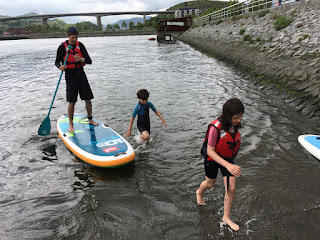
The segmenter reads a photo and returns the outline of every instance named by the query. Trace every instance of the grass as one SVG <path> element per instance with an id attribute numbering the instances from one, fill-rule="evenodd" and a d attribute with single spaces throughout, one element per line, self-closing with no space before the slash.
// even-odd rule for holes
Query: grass
<path id="1" fill-rule="evenodd" d="M 247 42 L 253 43 L 253 39 L 251 35 L 247 34 L 248 35 L 244 35 L 243 40 L 245 41 L 249 41 Z"/>
<path id="2" fill-rule="evenodd" d="M 258 13 L 258 17 L 261 18 L 267 14 L 270 13 L 270 10 L 263 10 Z"/>
<path id="3" fill-rule="evenodd" d="M 274 26 L 277 31 L 278 31 L 285 28 L 290 25 L 293 21 L 292 19 L 289 19 L 283 16 L 279 16 L 274 23 Z"/>

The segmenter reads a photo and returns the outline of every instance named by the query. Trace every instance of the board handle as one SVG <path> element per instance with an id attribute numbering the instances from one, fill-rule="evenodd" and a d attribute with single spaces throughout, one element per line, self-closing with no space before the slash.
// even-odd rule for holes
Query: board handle
<path id="1" fill-rule="evenodd" d="M 121 152 L 116 154 L 113 156 L 117 157 L 123 154 L 126 154 L 126 152 Z"/>

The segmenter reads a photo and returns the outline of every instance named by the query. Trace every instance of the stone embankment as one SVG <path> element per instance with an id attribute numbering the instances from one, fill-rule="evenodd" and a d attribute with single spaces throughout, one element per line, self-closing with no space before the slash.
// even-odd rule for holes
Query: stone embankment
<path id="1" fill-rule="evenodd" d="M 255 82 L 262 84 L 267 89 L 274 89 L 273 93 L 279 93 L 291 104 L 295 106 L 305 114 L 316 121 L 320 121 L 320 4 L 320 0 L 307 0 L 293 4 L 287 4 L 283 6 L 269 9 L 270 12 L 261 17 L 260 11 L 240 17 L 235 17 L 221 21 L 212 22 L 198 26 L 194 26 L 176 38 L 202 51 L 213 55 L 219 59 L 230 63 L 234 65 L 244 73 L 250 73 Z M 277 31 L 274 26 L 276 19 L 281 16 L 292 20 L 290 25 L 282 29 Z"/>

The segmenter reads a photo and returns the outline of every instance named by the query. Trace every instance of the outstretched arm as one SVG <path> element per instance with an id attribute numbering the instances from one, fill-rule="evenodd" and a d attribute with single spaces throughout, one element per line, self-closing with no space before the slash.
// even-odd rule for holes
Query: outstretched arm
<path id="1" fill-rule="evenodd" d="M 134 121 L 134 119 L 135 118 L 131 117 L 129 125 L 129 129 L 127 133 L 126 132 L 125 137 L 127 137 L 131 135 L 132 126 Z"/>
<path id="2" fill-rule="evenodd" d="M 155 113 L 161 120 L 163 125 L 165 125 L 167 128 L 167 125 L 164 119 L 158 110 L 156 110 Z"/>

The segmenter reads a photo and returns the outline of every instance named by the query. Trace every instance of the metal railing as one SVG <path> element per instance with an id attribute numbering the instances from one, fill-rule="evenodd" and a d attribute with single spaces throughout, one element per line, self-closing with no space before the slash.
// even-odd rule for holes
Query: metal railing
<path id="1" fill-rule="evenodd" d="M 297 0 L 250 0 L 245 2 L 237 3 L 235 4 L 219 10 L 203 16 L 199 17 L 193 21 L 195 25 L 199 25 L 228 18 L 232 17 L 239 16 L 264 9 L 270 8 L 274 6 L 279 6 L 283 4 L 296 2 L 295 1 Z"/>

